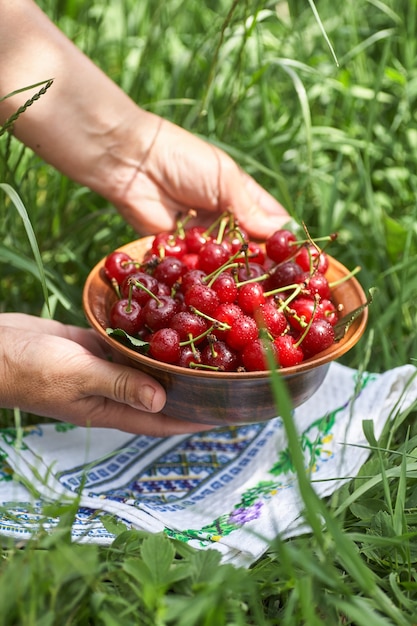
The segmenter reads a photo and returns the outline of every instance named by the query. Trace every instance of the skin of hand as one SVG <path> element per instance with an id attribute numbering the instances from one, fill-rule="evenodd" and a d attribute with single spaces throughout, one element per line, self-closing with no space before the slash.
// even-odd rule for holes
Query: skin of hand
<path id="1" fill-rule="evenodd" d="M 280 204 L 248 175 L 223 151 L 172 123 L 142 109 L 134 102 L 57 28 L 32 0 L 0 0 L 0 57 L 3 61 L 0 76 L 0 97 L 47 79 L 54 81 L 48 91 L 19 117 L 14 126 L 15 135 L 42 157 L 65 175 L 97 192 L 114 204 L 127 221 L 142 235 L 173 229 L 178 215 L 192 209 L 197 210 L 197 221 L 205 223 L 226 210 L 235 214 L 240 224 L 253 237 L 263 238 L 288 221 L 289 215 Z M 4 123 L 37 89 L 14 95 L 0 102 L 0 123 Z"/>
<path id="2" fill-rule="evenodd" d="M 59 322 L 17 313 L 2 313 L 0 317 L 0 374 L 2 407 L 7 408 L 18 407 L 22 410 L 84 426 L 111 428 L 133 433 L 159 437 L 208 430 L 209 426 L 175 419 L 159 413 L 165 404 L 165 392 L 159 384 L 147 375 L 122 363 L 110 362 L 108 348 L 92 330 L 63 324 Z"/>
<path id="3" fill-rule="evenodd" d="M 32 0 L 0 0 L 0 57 L 2 61 L 0 76 L 0 99 L 30 85 L 53 78 L 53 85 L 20 116 L 12 128 L 15 136 L 60 172 L 108 199 L 137 231 L 144 234 L 173 229 L 179 214 L 197 209 L 196 223 L 207 223 L 226 210 L 235 214 L 241 226 L 253 237 L 263 238 L 288 221 L 289 216 L 282 206 L 238 166 L 226 153 L 189 132 L 139 107 L 59 30 Z M 108 361 L 104 348 L 90 330 L 64 326 L 56 322 L 11 314 L 1 314 L 0 341 L 3 358 L 0 368 L 0 407 L 17 407 L 35 414 L 85 425 L 112 427 L 131 432 L 160 436 L 202 430 L 209 427 L 168 418 L 161 413 L 165 402 L 165 392 L 157 382 L 124 364 Z M 39 87 L 7 97 L 0 102 L 0 125 L 38 91 Z"/>

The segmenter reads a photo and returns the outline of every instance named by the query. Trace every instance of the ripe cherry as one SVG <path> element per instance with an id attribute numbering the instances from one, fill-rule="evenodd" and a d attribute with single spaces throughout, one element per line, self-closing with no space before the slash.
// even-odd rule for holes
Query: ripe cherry
<path id="1" fill-rule="evenodd" d="M 174 364 L 179 360 L 181 352 L 180 351 L 180 341 L 179 334 L 174 329 L 164 327 L 154 332 L 151 336 L 149 342 L 149 355 L 162 362 Z"/>
<path id="2" fill-rule="evenodd" d="M 317 271 L 311 275 L 307 273 L 304 274 L 304 277 L 306 285 L 306 289 L 313 297 L 317 294 L 322 298 L 329 299 L 331 296 L 331 290 L 327 279 L 324 275 Z"/>
<path id="3" fill-rule="evenodd" d="M 264 328 L 274 337 L 278 336 L 284 333 L 288 324 L 287 319 L 283 311 L 279 310 L 273 302 L 267 301 L 259 307 L 255 314 L 255 319 L 259 328 Z"/>
<path id="4" fill-rule="evenodd" d="M 267 339 L 258 337 L 244 348 L 241 355 L 242 364 L 246 371 L 260 371 L 269 369 L 269 363 L 266 350 L 270 350 L 274 364 L 277 360 L 277 351 L 275 343 Z"/>
<path id="5" fill-rule="evenodd" d="M 224 342 L 220 340 L 216 340 L 212 341 L 209 341 L 208 345 L 201 351 L 201 363 L 218 370 L 228 372 L 236 370 L 239 363 L 238 355 Z"/>
<path id="6" fill-rule="evenodd" d="M 277 265 L 270 271 L 267 283 L 267 289 L 270 290 L 279 289 L 289 285 L 303 282 L 304 278 L 304 273 L 300 266 L 293 261 L 286 261 L 278 265 Z"/>
<path id="7" fill-rule="evenodd" d="M 228 345 L 235 350 L 239 351 L 243 349 L 247 343 L 254 341 L 258 336 L 258 328 L 254 318 L 248 315 L 243 315 L 236 318 L 236 320 L 232 323 L 231 328 L 226 334 L 226 338 L 225 339 Z"/>
<path id="8" fill-rule="evenodd" d="M 259 278 L 265 274 L 265 271 L 261 265 L 257 263 L 249 261 L 248 263 L 241 263 L 237 271 L 237 278 L 238 282 L 243 282 L 248 280 L 253 279 Z"/>
<path id="9" fill-rule="evenodd" d="M 311 273 L 315 271 L 325 274 L 329 266 L 329 260 L 327 254 L 319 249 L 313 244 L 308 244 L 301 246 L 294 259 L 304 271 Z"/>
<path id="10" fill-rule="evenodd" d="M 280 263 L 288 259 L 295 254 L 297 249 L 295 245 L 296 237 L 294 233 L 286 229 L 281 229 L 276 231 L 266 240 L 265 245 L 266 253 L 270 259 L 271 259 L 276 263 Z"/>
<path id="11" fill-rule="evenodd" d="M 324 299 L 320 301 L 319 306 L 324 318 L 334 326 L 337 322 L 339 318 L 339 313 L 337 308 L 333 302 L 329 299 Z"/>
<path id="12" fill-rule="evenodd" d="M 200 343 L 204 338 L 204 334 L 208 328 L 208 322 L 202 317 L 189 311 L 180 311 L 173 316 L 170 322 L 170 327 L 176 330 L 180 337 L 181 342 L 199 337 L 194 343 Z"/>
<path id="13" fill-rule="evenodd" d="M 172 317 L 178 312 L 178 305 L 174 298 L 166 295 L 162 295 L 155 298 L 150 298 L 143 308 L 144 323 L 152 330 L 155 331 L 168 326 Z"/>
<path id="14" fill-rule="evenodd" d="M 201 363 L 201 354 L 199 350 L 189 345 L 180 346 L 180 356 L 177 363 L 178 366 L 184 367 L 188 368 L 194 365 Z"/>
<path id="15" fill-rule="evenodd" d="M 239 287 L 237 302 L 244 312 L 249 315 L 253 315 L 258 308 L 266 302 L 264 291 L 262 284 L 257 282 L 245 283 Z"/>
<path id="16" fill-rule="evenodd" d="M 304 354 L 302 349 L 297 343 L 295 338 L 292 335 L 286 334 L 275 338 L 274 341 L 277 351 L 277 360 L 281 368 L 299 365 L 304 359 Z"/>
<path id="17" fill-rule="evenodd" d="M 167 256 L 173 256 L 179 258 L 188 250 L 184 239 L 173 233 L 162 232 L 157 234 L 154 238 L 151 249 L 157 255 L 163 258 Z"/>
<path id="18" fill-rule="evenodd" d="M 131 293 L 131 298 L 143 306 L 144 306 L 151 296 L 158 293 L 158 281 L 152 276 L 144 272 L 135 272 L 123 280 L 120 291 L 123 297 L 128 298 Z"/>
<path id="19" fill-rule="evenodd" d="M 308 358 L 327 349 L 334 343 L 335 337 L 334 329 L 331 323 L 324 319 L 318 319 L 313 321 L 308 331 L 301 342 L 302 349 L 306 358 Z"/>
<path id="20" fill-rule="evenodd" d="M 187 270 L 187 268 L 184 264 L 181 259 L 173 256 L 165 256 L 156 267 L 153 275 L 156 280 L 166 284 L 166 285 L 171 286 L 178 281 Z"/>
<path id="21" fill-rule="evenodd" d="M 212 316 L 220 303 L 217 293 L 211 288 L 205 285 L 197 283 L 188 288 L 184 295 L 184 300 L 186 305 L 207 315 Z"/>
<path id="22" fill-rule="evenodd" d="M 231 326 L 237 318 L 244 314 L 241 309 L 237 304 L 233 303 L 221 303 L 217 308 L 213 315 L 214 319 L 218 320 L 221 324 Z M 219 338 L 224 339 L 228 331 L 218 328 L 214 328 L 212 332 Z"/>
<path id="23" fill-rule="evenodd" d="M 185 244 L 186 242 L 187 251 L 190 253 L 196 253 L 198 254 L 201 248 L 206 242 L 210 237 L 210 236 L 206 234 L 206 230 L 205 227 L 199 226 L 193 226 L 186 229 L 184 236 Z"/>
<path id="24" fill-rule="evenodd" d="M 120 251 L 114 251 L 107 256 L 104 263 L 104 272 L 109 281 L 115 280 L 120 285 L 126 277 L 135 271 L 136 267 L 136 263 L 127 253 Z"/>
<path id="25" fill-rule="evenodd" d="M 316 319 L 324 316 L 318 302 L 308 297 L 300 296 L 291 303 L 287 318 L 291 326 L 298 331 L 303 331 L 312 318 Z"/>
<path id="26" fill-rule="evenodd" d="M 221 303 L 233 303 L 236 299 L 238 293 L 238 289 L 236 281 L 230 272 L 225 271 L 218 275 L 212 284 L 212 288 L 217 294 Z"/>
<path id="27" fill-rule="evenodd" d="M 206 273 L 201 270 L 197 268 L 195 269 L 191 269 L 186 272 L 182 277 L 181 284 L 181 290 L 184 294 L 190 286 L 191 287 L 194 283 L 202 284 L 203 280 L 206 276 Z"/>
<path id="28" fill-rule="evenodd" d="M 139 333 L 143 324 L 143 310 L 140 304 L 127 298 L 123 298 L 115 301 L 110 310 L 109 315 L 110 326 L 114 329 L 122 329 L 128 334 L 133 336 Z"/>
<path id="29" fill-rule="evenodd" d="M 229 260 L 229 253 L 223 244 L 211 239 L 205 243 L 201 248 L 199 254 L 199 267 L 208 274 L 210 274 L 219 268 Z"/>

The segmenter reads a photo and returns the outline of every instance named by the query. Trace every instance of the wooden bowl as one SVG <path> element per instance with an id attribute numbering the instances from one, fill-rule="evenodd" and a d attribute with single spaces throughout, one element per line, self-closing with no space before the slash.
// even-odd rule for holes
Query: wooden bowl
<path id="1" fill-rule="evenodd" d="M 275 403 L 271 389 L 270 375 L 267 371 L 255 372 L 233 372 L 227 373 L 189 369 L 157 361 L 124 345 L 108 335 L 105 329 L 109 327 L 109 311 L 117 296 L 103 273 L 104 258 L 91 271 L 86 281 L 83 292 L 83 306 L 88 322 L 112 348 L 128 358 L 130 365 L 148 374 L 161 383 L 167 394 L 167 401 L 164 410 L 165 414 L 188 421 L 219 425 L 231 425 L 264 421 L 279 415 L 280 409 Z M 339 358 L 353 347 L 363 334 L 367 323 L 368 314 L 366 306 L 362 313 L 353 322 L 342 339 L 328 349 L 296 366 L 278 370 L 280 376 L 285 382 L 294 408 L 302 404 L 315 393 L 323 382 L 331 362 Z M 343 305 L 344 316 L 366 303 L 366 296 L 360 284 L 353 276 L 332 289 L 332 298 L 336 305 Z M 140 261 L 149 247 L 154 237 L 146 237 L 127 244 L 119 248 Z M 326 276 L 331 283 L 349 275 L 349 270 L 333 258 L 329 256 L 329 267 Z"/>

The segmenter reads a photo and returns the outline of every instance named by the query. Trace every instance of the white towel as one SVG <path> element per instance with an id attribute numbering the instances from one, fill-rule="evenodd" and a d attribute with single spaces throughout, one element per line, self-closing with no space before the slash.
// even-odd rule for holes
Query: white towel
<path id="1" fill-rule="evenodd" d="M 200 549 L 213 548 L 221 552 L 222 561 L 248 567 L 264 553 L 277 535 L 287 538 L 307 530 L 301 515 L 303 509 L 281 419 L 277 417 L 267 422 L 212 430 L 197 434 L 158 438 L 131 435 L 115 430 L 82 428 L 59 422 L 18 429 L 0 429 L 0 535 L 21 541 L 36 535 L 40 528 L 52 532 L 59 522 L 60 507 L 76 502 L 72 531 L 73 541 L 110 545 L 119 529 L 140 529 L 156 533 L 160 531 Z M 363 420 L 372 420 L 375 436 L 379 437 L 385 425 L 400 412 L 411 408 L 417 397 L 416 367 L 405 365 L 381 374 L 363 373 L 332 362 L 324 383 L 311 399 L 294 411 L 294 418 L 304 452 L 306 468 L 310 468 L 313 486 L 321 497 L 328 496 L 358 472 L 370 453 L 363 429 Z M 53 516 L 44 514 L 47 503 L 55 503 Z"/>

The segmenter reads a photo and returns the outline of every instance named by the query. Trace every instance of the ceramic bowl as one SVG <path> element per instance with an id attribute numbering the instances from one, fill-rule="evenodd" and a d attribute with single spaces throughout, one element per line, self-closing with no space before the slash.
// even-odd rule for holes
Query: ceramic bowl
<path id="1" fill-rule="evenodd" d="M 167 394 L 167 401 L 164 410 L 164 414 L 188 421 L 219 425 L 231 425 L 265 421 L 279 415 L 280 408 L 275 401 L 271 389 L 271 380 L 268 372 L 234 372 L 226 373 L 189 369 L 159 362 L 124 345 L 108 335 L 105 329 L 109 327 L 109 311 L 116 298 L 116 294 L 103 273 L 104 259 L 92 269 L 86 281 L 83 292 L 83 306 L 88 322 L 111 347 L 128 359 L 130 365 L 150 375 L 161 383 Z M 324 380 L 331 362 L 345 354 L 358 342 L 366 327 L 368 314 L 366 306 L 363 311 L 349 327 L 344 337 L 328 349 L 296 366 L 277 370 L 285 384 L 294 408 L 305 402 L 317 391 Z M 336 305 L 343 305 L 344 316 L 366 303 L 366 296 L 360 284 L 353 276 L 332 289 L 332 297 Z M 118 248 L 136 259 L 141 260 L 146 250 L 150 247 L 153 237 L 144 237 Z M 329 256 L 329 268 L 326 276 L 331 283 L 349 275 L 349 270 L 333 258 Z"/>

